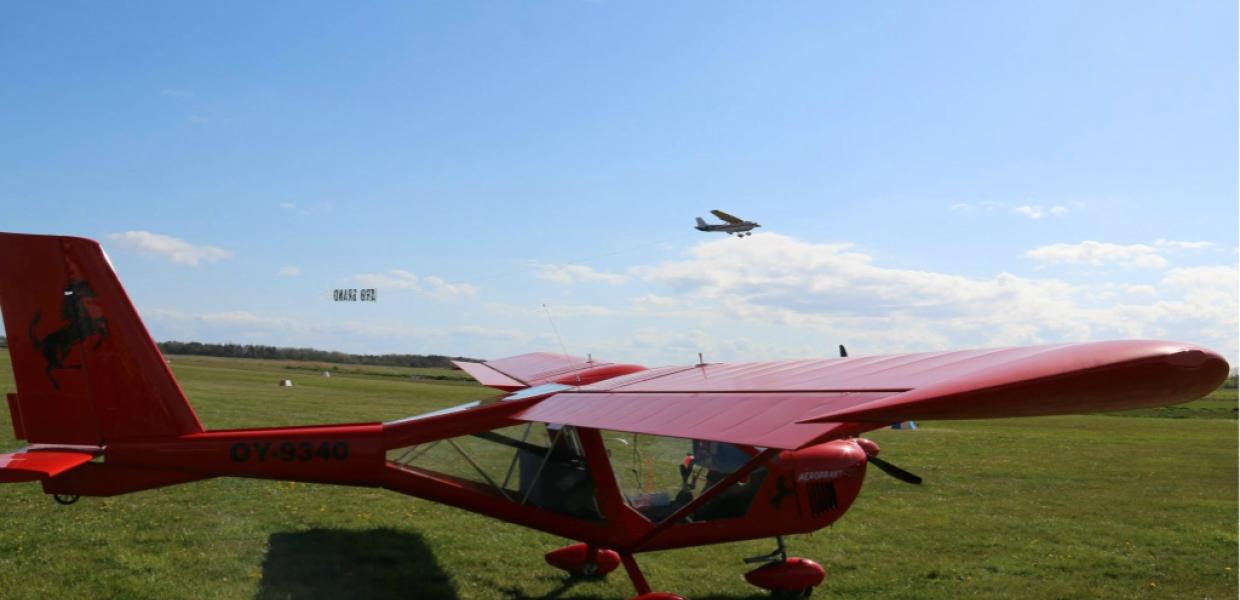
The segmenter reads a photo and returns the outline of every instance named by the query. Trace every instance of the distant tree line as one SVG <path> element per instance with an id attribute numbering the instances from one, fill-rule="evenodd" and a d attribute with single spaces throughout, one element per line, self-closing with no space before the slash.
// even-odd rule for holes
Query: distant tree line
<path id="1" fill-rule="evenodd" d="M 0 347 L 4 347 L 7 348 L 7 340 L 6 336 L 0 336 Z"/>
<path id="2" fill-rule="evenodd" d="M 355 354 L 306 348 L 280 347 L 261 345 L 226 343 L 222 344 L 195 342 L 167 341 L 156 343 L 163 354 L 197 355 L 236 358 L 252 358 L 315 361 L 348 364 L 377 365 L 428 368 L 453 368 L 450 360 L 477 361 L 474 359 L 438 355 L 392 354 L 375 355 L 365 354 Z"/>

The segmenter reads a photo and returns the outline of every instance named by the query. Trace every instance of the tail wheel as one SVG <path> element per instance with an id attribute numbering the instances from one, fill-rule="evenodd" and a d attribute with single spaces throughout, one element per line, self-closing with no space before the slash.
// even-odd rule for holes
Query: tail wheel
<path id="1" fill-rule="evenodd" d="M 56 503 L 66 506 L 71 505 L 80 500 L 80 495 L 54 494 L 53 498 Z"/>

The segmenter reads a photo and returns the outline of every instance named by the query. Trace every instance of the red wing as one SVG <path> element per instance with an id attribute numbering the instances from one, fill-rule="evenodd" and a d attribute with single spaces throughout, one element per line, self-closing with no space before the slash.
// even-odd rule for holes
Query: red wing
<path id="1" fill-rule="evenodd" d="M 93 454 L 76 452 L 65 452 L 40 451 L 36 452 L 18 452 L 7 454 L 0 454 L 0 483 L 6 483 L 30 481 L 36 481 L 53 477 L 89 461 L 93 458 Z"/>
<path id="2" fill-rule="evenodd" d="M 460 361 L 453 361 L 455 365 L 464 370 L 484 385 L 507 391 L 513 391 L 552 382 L 573 385 L 587 384 L 606 378 L 646 369 L 638 365 L 612 363 L 555 353 L 536 352 L 480 363 L 471 363 Z"/>
<path id="3" fill-rule="evenodd" d="M 837 393 L 738 393 L 715 392 L 687 393 L 644 392 L 634 393 L 592 393 L 568 392 L 555 395 L 516 415 L 519 420 L 569 424 L 577 426 L 674 437 L 711 440 L 762 447 L 793 449 L 806 445 L 830 432 L 855 433 L 875 428 L 839 424 L 805 424 L 797 422 L 829 411 L 885 397 L 890 394 L 876 393 L 843 394 Z"/>
<path id="4" fill-rule="evenodd" d="M 739 218 L 717 209 L 711 211 L 712 214 L 724 221 L 731 224 L 739 224 L 743 223 L 743 220 Z"/>
<path id="5" fill-rule="evenodd" d="M 1228 374 L 1228 364 L 1214 352 L 1186 344 L 1149 341 L 1122 341 L 1082 344 L 866 357 L 661 368 L 612 379 L 553 396 L 516 415 L 518 419 L 791 449 L 908 420 L 990 418 L 1096 412 L 1180 403 L 1200 397 L 1215 389 Z"/>
<path id="6" fill-rule="evenodd" d="M 882 423 L 910 420 L 976 419 L 1107 412 L 1176 404 L 1201 398 L 1221 386 L 1231 368 L 1222 357 L 1209 350 L 1187 344 L 1153 341 L 1114 341 L 1012 350 L 1039 351 L 1025 358 L 998 362 L 965 378 L 934 381 L 899 395 L 824 414 L 808 421 L 825 423 L 843 420 Z"/>
<path id="7" fill-rule="evenodd" d="M 506 391 L 515 391 L 529 387 L 524 383 L 514 379 L 488 366 L 484 363 L 480 363 L 461 361 L 452 361 L 453 364 L 471 376 L 479 383 L 486 386 Z"/>

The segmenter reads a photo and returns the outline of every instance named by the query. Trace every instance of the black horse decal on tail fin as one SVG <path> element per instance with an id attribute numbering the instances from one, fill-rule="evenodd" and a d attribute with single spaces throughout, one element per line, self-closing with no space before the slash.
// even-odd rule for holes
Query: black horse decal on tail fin
<path id="1" fill-rule="evenodd" d="M 41 319 L 41 310 L 37 312 L 29 327 L 29 334 L 35 349 L 41 352 L 46 362 L 45 373 L 55 389 L 59 390 L 59 383 L 53 374 L 54 369 L 81 369 L 81 364 L 68 365 L 64 364 L 75 344 L 84 341 L 93 336 L 98 336 L 93 348 L 98 349 L 108 334 L 107 317 L 92 317 L 86 307 L 85 299 L 97 296 L 88 283 L 82 280 L 77 280 L 69 283 L 64 290 L 61 312 L 65 325 L 40 339 L 35 332 Z"/>

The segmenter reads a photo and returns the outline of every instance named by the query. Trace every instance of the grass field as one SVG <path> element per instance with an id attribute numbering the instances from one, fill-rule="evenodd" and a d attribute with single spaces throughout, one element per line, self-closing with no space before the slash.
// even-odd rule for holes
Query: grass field
<path id="1" fill-rule="evenodd" d="M 856 505 L 836 526 L 789 540 L 793 553 L 820 561 L 829 577 L 815 597 L 922 598 L 1235 598 L 1237 594 L 1237 401 L 1234 387 L 1187 406 L 1123 415 L 925 423 L 916 432 L 876 431 L 870 436 L 883 446 L 884 457 L 926 478 L 925 486 L 906 486 L 873 469 Z M 235 479 L 219 479 L 106 499 L 86 498 L 69 508 L 56 505 L 34 484 L 0 486 L 0 597 L 7 598 L 622 598 L 633 594 L 622 573 L 602 581 L 568 582 L 541 557 L 564 540 L 382 490 Z M 331 378 L 320 377 L 318 364 L 176 356 L 171 365 L 204 424 L 210 429 L 393 419 L 490 395 L 488 390 L 463 381 L 410 379 L 410 375 L 460 377 L 458 372 L 340 365 Z M 653 587 L 699 599 L 765 597 L 743 582 L 740 558 L 770 550 L 769 540 L 640 555 Z M 0 353 L 0 393 L 15 391 L 7 354 Z M 0 448 L 15 448 L 7 412 L 0 410 Z M 276 387 L 286 377 L 297 386 Z"/>

